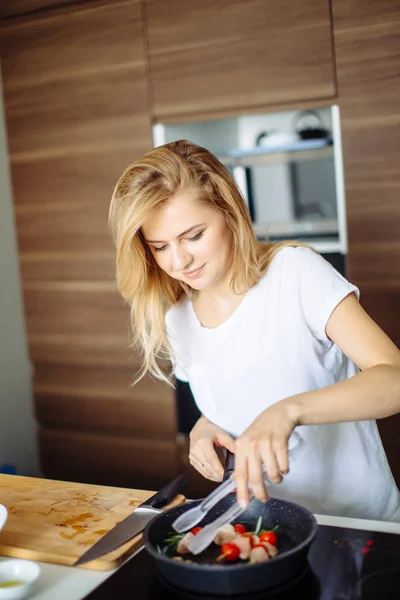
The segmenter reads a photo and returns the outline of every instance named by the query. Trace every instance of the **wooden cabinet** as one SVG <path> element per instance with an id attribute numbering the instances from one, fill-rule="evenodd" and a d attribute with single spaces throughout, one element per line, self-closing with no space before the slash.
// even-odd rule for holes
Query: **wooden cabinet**
<path id="1" fill-rule="evenodd" d="M 10 18 L 28 13 L 37 12 L 47 8 L 52 8 L 59 5 L 67 5 L 65 4 L 76 2 L 76 0 L 3 0 L 0 4 L 0 18 Z"/>
<path id="2" fill-rule="evenodd" d="M 169 387 L 146 380 L 136 387 L 130 387 L 140 359 L 128 349 L 128 311 L 117 293 L 114 278 L 114 250 L 108 229 L 108 209 L 113 188 L 123 169 L 134 159 L 152 147 L 150 114 L 147 95 L 140 0 L 121 2 L 85 2 L 5 20 L 0 24 L 0 42 L 10 158 L 29 348 L 34 367 L 34 386 L 37 417 L 41 425 L 40 443 L 44 473 L 53 477 L 88 480 L 101 473 L 103 483 L 137 485 L 136 477 L 144 475 L 148 450 L 152 464 L 147 471 L 165 482 L 177 472 L 174 392 Z"/>
<path id="3" fill-rule="evenodd" d="M 400 5 L 393 0 L 382 0 L 379 4 L 371 0 L 364 2 L 341 0 L 333 0 L 333 10 L 339 102 L 341 118 L 349 249 L 348 258 L 348 275 L 361 289 L 361 299 L 374 317 L 396 343 L 400 345 L 400 321 L 398 317 L 400 302 L 400 208 L 399 197 L 400 175 L 398 166 L 400 161 L 400 122 L 399 118 L 400 80 L 398 76 L 398 67 L 400 59 L 399 40 Z"/>
<path id="4" fill-rule="evenodd" d="M 348 276 L 361 289 L 361 303 L 396 344 L 400 346 L 400 321 L 399 317 L 400 297 L 400 204 L 399 200 L 400 178 L 400 121 L 399 117 L 400 79 L 398 75 L 400 59 L 399 33 L 400 5 L 395 0 L 365 1 L 333 0 L 333 16 L 340 112 L 341 116 L 348 231 Z M 400 415 L 379 422 L 385 448 L 397 481 L 400 486 L 400 448 L 399 437 Z"/>
<path id="5" fill-rule="evenodd" d="M 349 242 L 348 277 L 361 288 L 361 302 L 396 343 L 400 344 L 400 271 L 399 136 L 398 100 L 400 96 L 398 27 L 400 12 L 398 0 L 333 0 L 331 13 L 329 0 L 298 2 L 266 0 L 53 0 L 20 0 L 0 3 L 0 49 L 21 272 L 30 355 L 34 365 L 35 400 L 44 470 L 49 476 L 145 487 L 145 477 L 159 475 L 161 484 L 172 476 L 178 468 L 174 390 L 148 379 L 130 388 L 139 359 L 128 347 L 128 313 L 116 291 L 114 281 L 114 253 L 107 225 L 108 207 L 114 185 L 125 166 L 152 147 L 151 123 L 196 119 L 296 105 L 338 101 L 341 113 Z M 384 442 L 399 482 L 400 469 L 396 419 L 383 422 Z"/>
<path id="6" fill-rule="evenodd" d="M 200 2 L 193 0 L 145 0 L 150 72 L 155 121 L 162 122 L 186 116 L 204 115 L 233 110 L 244 110 L 303 101 L 314 101 L 335 96 L 331 39 L 329 0 L 308 0 L 304 2 L 265 0 L 204 0 Z"/>

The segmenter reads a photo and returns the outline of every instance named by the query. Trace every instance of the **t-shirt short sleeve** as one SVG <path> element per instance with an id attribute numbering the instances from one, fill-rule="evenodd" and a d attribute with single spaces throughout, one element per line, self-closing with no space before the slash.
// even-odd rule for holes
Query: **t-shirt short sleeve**
<path id="1" fill-rule="evenodd" d="M 359 300 L 359 289 L 344 277 L 327 261 L 320 255 L 309 249 L 300 247 L 284 249 L 286 266 L 292 271 L 292 281 L 296 281 L 298 298 L 301 305 L 301 309 L 307 325 L 317 339 L 324 341 L 328 341 L 325 329 L 332 312 L 345 297 L 353 292 Z"/>

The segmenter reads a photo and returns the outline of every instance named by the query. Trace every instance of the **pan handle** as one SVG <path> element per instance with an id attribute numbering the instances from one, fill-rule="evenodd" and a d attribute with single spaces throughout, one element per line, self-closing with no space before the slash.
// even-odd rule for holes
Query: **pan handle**
<path id="1" fill-rule="evenodd" d="M 233 453 L 228 450 L 227 450 L 225 462 L 225 469 L 223 478 L 223 482 L 227 480 L 230 477 L 234 470 L 234 460 L 235 458 Z"/>

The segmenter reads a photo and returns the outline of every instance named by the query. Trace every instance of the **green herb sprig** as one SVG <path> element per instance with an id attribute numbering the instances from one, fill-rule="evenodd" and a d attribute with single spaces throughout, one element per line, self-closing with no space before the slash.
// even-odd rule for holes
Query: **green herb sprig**
<path id="1" fill-rule="evenodd" d="M 275 532 L 279 529 L 279 525 L 274 526 L 273 528 L 269 528 L 265 526 L 263 528 L 262 525 L 262 517 L 259 517 L 257 521 L 256 527 L 254 531 L 255 532 L 250 532 L 254 535 L 259 535 L 267 531 Z"/>
<path id="2" fill-rule="evenodd" d="M 178 534 L 173 532 L 169 532 L 168 536 L 164 539 L 164 543 L 171 547 L 176 548 L 180 541 L 185 537 L 186 533 Z"/>

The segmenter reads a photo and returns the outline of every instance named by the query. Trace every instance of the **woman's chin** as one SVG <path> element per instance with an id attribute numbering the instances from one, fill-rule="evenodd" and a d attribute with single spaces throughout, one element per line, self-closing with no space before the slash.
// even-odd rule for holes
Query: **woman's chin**
<path id="1" fill-rule="evenodd" d="M 193 281 L 191 282 L 187 282 L 190 287 L 194 290 L 198 291 L 202 291 L 208 287 L 207 284 L 199 281 Z"/>
<path id="2" fill-rule="evenodd" d="M 208 289 L 211 285 L 211 284 L 208 278 L 204 277 L 200 277 L 198 278 L 190 281 L 188 280 L 186 281 L 189 286 L 194 290 L 198 291 L 202 291 Z"/>

